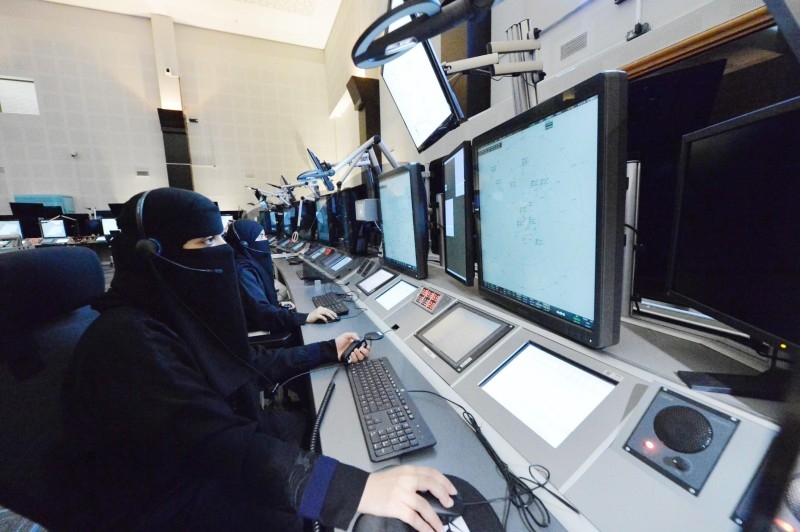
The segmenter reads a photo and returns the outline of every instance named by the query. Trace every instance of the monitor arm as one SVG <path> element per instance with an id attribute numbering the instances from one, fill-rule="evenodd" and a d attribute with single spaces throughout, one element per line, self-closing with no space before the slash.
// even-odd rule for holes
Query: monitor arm
<path id="1" fill-rule="evenodd" d="M 381 174 L 381 168 L 374 150 L 376 146 L 387 159 L 393 168 L 400 166 L 394 157 L 379 135 L 375 135 L 369 139 L 341 161 L 331 168 L 332 175 L 346 167 L 348 167 L 346 171 L 336 183 L 336 187 L 340 190 L 343 183 L 347 178 L 352 170 L 357 166 L 361 167 L 365 166 L 377 170 Z"/>

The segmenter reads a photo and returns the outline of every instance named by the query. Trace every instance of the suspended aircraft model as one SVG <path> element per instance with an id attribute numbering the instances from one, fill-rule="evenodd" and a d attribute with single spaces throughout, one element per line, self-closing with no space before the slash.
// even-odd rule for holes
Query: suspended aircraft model
<path id="1" fill-rule="evenodd" d="M 345 181 L 353 169 L 357 167 L 365 167 L 374 175 L 380 174 L 382 170 L 377 158 L 374 148 L 377 146 L 390 163 L 393 169 L 399 166 L 396 160 L 379 135 L 375 135 L 338 163 L 332 164 L 322 161 L 309 149 L 306 149 L 314 165 L 313 169 L 304 172 L 297 176 L 297 180 L 312 189 L 315 198 L 319 198 L 319 186 L 316 181 L 321 179 L 328 191 L 333 191 Z M 334 182 L 331 178 L 346 167 L 346 171 Z"/>

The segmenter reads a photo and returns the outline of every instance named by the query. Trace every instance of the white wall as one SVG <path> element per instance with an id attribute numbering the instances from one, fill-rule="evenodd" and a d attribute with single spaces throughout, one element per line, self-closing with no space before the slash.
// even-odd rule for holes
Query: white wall
<path id="1" fill-rule="evenodd" d="M 31 0 L 3 0 L 0 15 L 0 75 L 35 79 L 41 115 L 0 114 L 0 213 L 7 213 L 14 194 L 67 194 L 75 197 L 76 211 L 122 201 L 138 191 L 167 184 L 163 145 L 156 110 L 160 103 L 150 20 Z M 243 185 L 264 187 L 267 182 L 278 183 L 282 173 L 290 180 L 311 166 L 304 149 L 309 146 L 323 161 L 336 162 L 359 146 L 357 116 L 350 106 L 340 118 L 329 118 L 351 75 L 380 76 L 377 68 L 363 73 L 353 66 L 349 55 L 357 36 L 387 8 L 383 0 L 344 0 L 325 52 L 177 25 L 175 31 L 183 100 L 187 116 L 199 120 L 188 125 L 196 189 L 220 202 L 222 209 L 245 208 L 253 198 Z M 636 22 L 637 0 L 616 4 L 609 0 L 506 0 L 492 11 L 492 40 L 504 40 L 507 27 L 528 17 L 534 27 L 543 28 L 541 57 L 548 75 L 537 90 L 541 101 L 601 71 L 616 68 L 764 5 L 758 0 L 641 0 L 642 21 L 652 24 L 652 31 L 628 43 L 624 37 Z M 418 154 L 388 92 L 381 83 L 382 137 L 399 161 L 428 162 L 514 115 L 509 80 L 492 82 L 491 108 L 465 123 L 422 154 Z M 563 45 L 586 31 L 587 47 L 565 58 L 560 55 Z M 136 177 L 137 168 L 149 170 L 149 177 Z"/>

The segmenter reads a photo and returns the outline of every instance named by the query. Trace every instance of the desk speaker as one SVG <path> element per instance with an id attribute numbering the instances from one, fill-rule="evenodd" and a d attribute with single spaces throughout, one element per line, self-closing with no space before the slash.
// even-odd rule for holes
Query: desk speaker
<path id="1" fill-rule="evenodd" d="M 737 419 L 665 388 L 661 388 L 647 409 L 624 446 L 624 450 L 630 453 L 695 496 L 699 494 L 739 423 Z"/>

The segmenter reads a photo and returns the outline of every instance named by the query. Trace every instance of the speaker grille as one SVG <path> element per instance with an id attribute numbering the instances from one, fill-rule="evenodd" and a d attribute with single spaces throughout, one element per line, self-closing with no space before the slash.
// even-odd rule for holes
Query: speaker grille
<path id="1" fill-rule="evenodd" d="M 686 406 L 673 406 L 662 409 L 654 418 L 654 429 L 657 437 L 672 450 L 683 453 L 696 453 L 708 447 L 711 443 L 713 436 L 712 427 L 706 417 L 696 410 Z"/>

